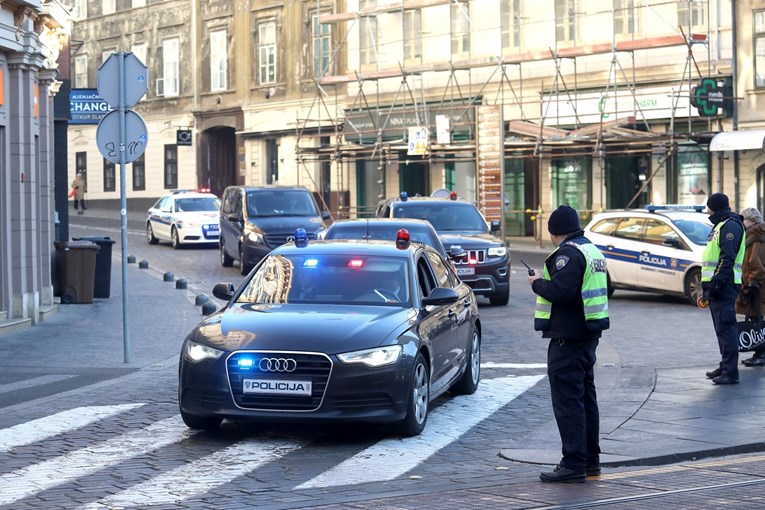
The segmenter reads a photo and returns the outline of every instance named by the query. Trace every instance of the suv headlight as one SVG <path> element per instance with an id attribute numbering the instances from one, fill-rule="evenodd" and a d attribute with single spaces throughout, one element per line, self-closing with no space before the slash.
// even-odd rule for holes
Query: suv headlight
<path id="1" fill-rule="evenodd" d="M 256 244 L 263 244 L 264 240 L 263 234 L 256 230 L 255 227 L 248 223 L 245 227 L 245 234 L 249 241 Z"/>
<path id="2" fill-rule="evenodd" d="M 217 359 L 221 357 L 223 353 L 223 351 L 191 341 L 187 342 L 185 352 L 187 359 L 193 362 L 199 362 L 208 359 Z"/>
<path id="3" fill-rule="evenodd" d="M 337 355 L 343 363 L 349 364 L 356 363 L 361 363 L 371 367 L 377 367 L 396 363 L 400 357 L 403 347 L 400 345 L 394 345 L 351 352 Z"/>
<path id="4" fill-rule="evenodd" d="M 488 249 L 488 256 L 493 257 L 501 257 L 506 255 L 507 253 L 507 248 L 505 247 L 492 247 Z"/>

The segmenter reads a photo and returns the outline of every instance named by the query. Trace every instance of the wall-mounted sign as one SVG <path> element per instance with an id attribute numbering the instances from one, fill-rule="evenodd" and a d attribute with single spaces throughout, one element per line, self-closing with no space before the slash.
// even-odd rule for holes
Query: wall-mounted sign
<path id="1" fill-rule="evenodd" d="M 720 109 L 731 110 L 732 94 L 730 89 L 725 83 L 714 78 L 707 77 L 701 79 L 696 87 L 693 88 L 691 96 L 691 103 L 697 110 L 699 115 L 707 117 L 717 116 Z"/>
<path id="2" fill-rule="evenodd" d="M 176 141 L 177 145 L 182 146 L 192 146 L 192 133 L 190 129 L 178 129 L 176 132 Z"/>
<path id="3" fill-rule="evenodd" d="M 96 89 L 72 89 L 70 92 L 70 124 L 98 124 L 103 117 L 112 109 L 98 93 Z"/>

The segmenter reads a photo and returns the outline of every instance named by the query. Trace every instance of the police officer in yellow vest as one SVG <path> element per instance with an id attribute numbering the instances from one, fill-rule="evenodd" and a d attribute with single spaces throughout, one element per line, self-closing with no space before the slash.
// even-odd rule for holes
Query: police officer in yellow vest
<path id="1" fill-rule="evenodd" d="M 543 338 L 550 338 L 547 356 L 547 370 L 551 392 L 552 405 L 562 443 L 562 459 L 553 471 L 540 473 L 540 480 L 547 482 L 584 482 L 587 476 L 600 475 L 599 413 L 594 380 L 594 367 L 596 360 L 596 351 L 602 331 L 609 328 L 606 261 L 601 252 L 586 238 L 580 226 L 577 212 L 573 208 L 563 205 L 550 214 L 548 225 L 551 240 L 558 248 L 546 259 L 543 276 L 537 271 L 528 277 L 532 290 L 537 296 L 534 329 L 543 333 Z"/>
<path id="2" fill-rule="evenodd" d="M 735 312 L 735 301 L 741 287 L 742 279 L 742 267 L 745 251 L 745 232 L 740 215 L 731 210 L 728 197 L 722 193 L 714 193 L 708 198 L 707 207 L 710 213 L 710 220 L 714 226 L 710 234 L 702 259 L 702 286 L 704 299 L 708 301 L 719 346 L 721 360 L 718 367 L 705 375 L 716 384 L 735 384 L 739 382 L 738 365 L 738 331 Z"/>

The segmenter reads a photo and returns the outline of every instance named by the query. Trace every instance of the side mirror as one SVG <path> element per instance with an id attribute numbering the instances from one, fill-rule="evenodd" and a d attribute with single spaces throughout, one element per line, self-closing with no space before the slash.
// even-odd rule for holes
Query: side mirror
<path id="1" fill-rule="evenodd" d="M 214 286 L 212 292 L 215 297 L 222 300 L 229 301 L 234 294 L 235 289 L 232 283 L 225 282 L 227 283 L 219 283 Z"/>
<path id="2" fill-rule="evenodd" d="M 170 213 L 172 212 L 172 208 L 170 207 L 165 207 L 161 209 L 161 212 L 166 213 Z"/>
<path id="3" fill-rule="evenodd" d="M 662 246 L 670 247 L 675 248 L 679 248 L 681 245 L 679 239 L 674 238 L 670 238 L 663 241 L 661 242 Z"/>
<path id="4" fill-rule="evenodd" d="M 491 220 L 490 225 L 491 232 L 497 232 L 501 230 L 501 225 L 500 220 Z"/>
<path id="5" fill-rule="evenodd" d="M 327 219 L 328 221 L 331 217 L 331 215 L 329 211 L 325 210 L 323 210 L 321 214 L 322 219 L 326 221 Z"/>
<path id="6" fill-rule="evenodd" d="M 454 303 L 458 300 L 459 296 L 456 290 L 450 288 L 438 287 L 431 291 L 431 292 L 427 297 L 423 299 L 423 306 L 436 305 L 446 305 Z"/>
<path id="7" fill-rule="evenodd" d="M 230 214 L 227 218 L 230 222 L 241 223 L 243 219 L 241 216 L 234 214 Z"/>

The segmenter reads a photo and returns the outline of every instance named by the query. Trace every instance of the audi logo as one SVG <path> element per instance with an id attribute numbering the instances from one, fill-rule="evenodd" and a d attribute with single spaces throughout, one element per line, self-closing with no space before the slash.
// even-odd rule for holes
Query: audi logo
<path id="1" fill-rule="evenodd" d="M 258 365 L 260 370 L 264 372 L 273 372 L 290 373 L 295 371 L 297 367 L 297 362 L 291 358 L 261 358 Z"/>

